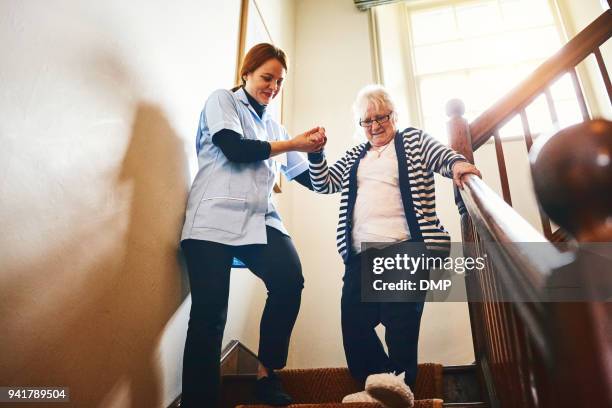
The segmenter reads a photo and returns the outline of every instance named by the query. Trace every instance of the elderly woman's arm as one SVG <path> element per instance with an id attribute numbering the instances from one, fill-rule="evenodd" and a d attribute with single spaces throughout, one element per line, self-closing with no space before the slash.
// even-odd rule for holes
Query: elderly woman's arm
<path id="1" fill-rule="evenodd" d="M 349 150 L 345 155 L 330 167 L 328 165 L 323 150 L 322 151 L 308 154 L 309 164 L 309 169 L 312 186 L 314 191 L 318 193 L 329 194 L 340 192 L 342 187 L 342 178 L 347 168 L 349 160 L 349 156 L 353 153 Z"/>
<path id="2" fill-rule="evenodd" d="M 424 157 L 426 168 L 431 171 L 437 172 L 446 177 L 451 178 L 458 187 L 462 188 L 461 176 L 465 174 L 474 174 L 481 177 L 480 171 L 473 165 L 467 161 L 465 157 L 446 146 L 442 144 L 437 140 L 425 132 L 421 132 L 422 157 Z"/>
<path id="3" fill-rule="evenodd" d="M 452 168 L 455 163 L 462 161 L 466 161 L 465 157 L 459 154 L 450 148 L 442 144 L 437 140 L 425 132 L 421 132 L 421 136 L 422 156 L 425 160 L 426 168 L 430 171 L 436 172 L 446 177 L 451 178 L 453 177 Z"/>

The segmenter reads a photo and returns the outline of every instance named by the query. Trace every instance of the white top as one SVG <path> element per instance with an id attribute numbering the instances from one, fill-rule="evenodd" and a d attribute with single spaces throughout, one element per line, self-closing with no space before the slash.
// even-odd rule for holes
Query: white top
<path id="1" fill-rule="evenodd" d="M 401 197 L 399 181 L 397 156 L 393 140 L 383 147 L 380 154 L 372 147 L 361 160 L 357 172 L 357 193 L 353 216 L 352 242 L 355 253 L 361 252 L 361 244 L 367 242 L 398 242 L 410 239 L 410 234 Z"/>

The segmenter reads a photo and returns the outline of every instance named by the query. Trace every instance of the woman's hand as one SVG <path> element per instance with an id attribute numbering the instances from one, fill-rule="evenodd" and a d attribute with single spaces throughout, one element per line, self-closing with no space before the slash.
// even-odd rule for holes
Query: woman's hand
<path id="1" fill-rule="evenodd" d="M 316 127 L 296 136 L 290 141 L 291 143 L 292 150 L 294 150 L 308 153 L 320 151 L 326 143 L 327 139 L 325 133 L 325 129 L 322 127 Z"/>
<path id="2" fill-rule="evenodd" d="M 453 164 L 452 170 L 453 180 L 456 185 L 461 189 L 463 189 L 463 184 L 461 179 L 463 175 L 468 174 L 473 174 L 481 178 L 482 178 L 480 171 L 472 164 L 466 161 L 458 161 Z"/>

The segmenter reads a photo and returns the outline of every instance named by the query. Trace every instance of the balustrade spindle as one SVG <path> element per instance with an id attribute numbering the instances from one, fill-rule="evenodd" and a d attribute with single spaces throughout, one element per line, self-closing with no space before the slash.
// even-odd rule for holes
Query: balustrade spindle
<path id="1" fill-rule="evenodd" d="M 550 88 L 547 87 L 544 91 L 546 102 L 548 107 L 551 120 L 553 127 L 559 128 L 559 121 L 558 116 L 552 96 L 550 89 Z"/>
<path id="2" fill-rule="evenodd" d="M 498 165 L 500 179 L 504 201 L 509 205 L 512 206 L 512 203 L 509 185 L 507 172 L 504 155 L 502 142 L 501 141 L 498 130 L 495 130 L 493 134 Z"/>
<path id="3" fill-rule="evenodd" d="M 600 50 L 598 47 L 594 52 L 599 68 L 603 80 L 605 84 L 606 88 L 611 104 L 612 104 L 612 83 Z"/>
<path id="4" fill-rule="evenodd" d="M 532 136 L 527 116 L 525 109 L 521 109 L 520 114 L 521 122 L 522 124 L 527 151 L 529 153 L 531 149 L 533 142 Z M 547 239 L 552 240 L 552 229 L 550 221 L 547 215 L 538 206 L 538 210 L 544 234 Z"/>
<path id="5" fill-rule="evenodd" d="M 569 71 L 572 81 L 576 95 L 581 111 L 582 116 L 584 121 L 589 120 L 590 116 L 588 110 L 584 96 L 575 68 L 574 68 Z"/>

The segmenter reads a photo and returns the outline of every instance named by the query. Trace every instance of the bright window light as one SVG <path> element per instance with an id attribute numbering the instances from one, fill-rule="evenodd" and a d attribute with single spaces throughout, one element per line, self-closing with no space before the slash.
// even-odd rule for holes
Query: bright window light
<path id="1" fill-rule="evenodd" d="M 413 66 L 420 109 L 421 122 L 426 130 L 446 143 L 447 139 L 445 105 L 450 98 L 461 98 L 466 106 L 466 120 L 471 121 L 516 85 L 563 45 L 548 0 L 511 0 L 449 1 L 441 4 L 437 2 L 430 7 L 420 4 L 417 8 L 407 5 Z M 567 75 L 555 83 L 551 91 L 561 126 L 580 121 L 581 117 L 571 78 Z M 533 108 L 527 117 L 534 125 L 531 130 L 534 134 L 545 130 L 546 126 L 550 126 L 550 114 L 544 99 L 544 105 Z M 502 137 L 512 137 L 522 135 L 522 126 L 519 120 L 514 120 L 500 133 Z"/>

